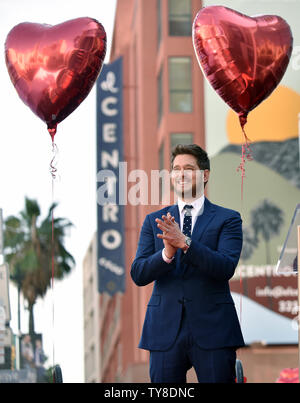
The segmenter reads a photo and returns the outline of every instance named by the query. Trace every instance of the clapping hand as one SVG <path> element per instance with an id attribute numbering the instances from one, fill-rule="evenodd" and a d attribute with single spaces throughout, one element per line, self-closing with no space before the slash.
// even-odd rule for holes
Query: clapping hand
<path id="1" fill-rule="evenodd" d="M 163 240 L 165 247 L 165 253 L 168 258 L 170 258 L 174 256 L 178 248 L 183 248 L 186 246 L 185 241 L 185 236 L 181 231 L 179 226 L 174 217 L 168 212 L 167 215 L 162 215 L 162 220 L 157 218 L 155 221 L 157 222 L 157 227 L 161 229 L 164 232 L 161 234 L 157 234 L 157 237 Z"/>

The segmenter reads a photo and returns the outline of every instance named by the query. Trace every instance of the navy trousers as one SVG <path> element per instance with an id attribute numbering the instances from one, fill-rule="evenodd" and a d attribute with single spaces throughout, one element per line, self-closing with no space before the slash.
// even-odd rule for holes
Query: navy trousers
<path id="1" fill-rule="evenodd" d="M 213 350 L 204 350 L 199 348 L 195 342 L 189 328 L 184 307 L 183 310 L 181 324 L 179 332 L 175 342 L 169 350 L 165 351 L 150 351 L 150 378 L 152 383 L 186 383 L 186 376 L 187 372 L 190 368 L 194 367 L 199 383 L 234 383 L 236 376 L 235 371 L 236 353 L 235 348 L 224 348 Z"/>

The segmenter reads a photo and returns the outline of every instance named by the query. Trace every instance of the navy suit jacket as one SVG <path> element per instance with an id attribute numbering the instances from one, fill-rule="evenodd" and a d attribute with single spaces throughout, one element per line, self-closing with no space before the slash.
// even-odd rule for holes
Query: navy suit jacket
<path id="1" fill-rule="evenodd" d="M 131 268 L 131 277 L 138 286 L 144 286 L 154 281 L 153 291 L 148 305 L 139 347 L 145 349 L 155 351 L 164 351 L 170 348 L 174 342 L 180 326 L 182 310 L 182 301 L 184 301 L 189 327 L 198 346 L 204 349 L 215 349 L 225 347 L 242 347 L 244 343 L 237 314 L 231 294 L 228 281 L 233 275 L 239 259 L 242 246 L 242 220 L 238 212 L 215 205 L 205 198 L 203 213 L 196 220 L 192 234 L 192 243 L 185 255 L 181 249 L 177 250 L 174 260 L 169 264 L 164 261 L 162 257 L 163 241 L 156 236 L 161 233 L 155 220 L 168 212 L 175 217 L 175 221 L 180 223 L 178 205 L 169 206 L 146 216 L 141 231 L 136 255 Z"/>

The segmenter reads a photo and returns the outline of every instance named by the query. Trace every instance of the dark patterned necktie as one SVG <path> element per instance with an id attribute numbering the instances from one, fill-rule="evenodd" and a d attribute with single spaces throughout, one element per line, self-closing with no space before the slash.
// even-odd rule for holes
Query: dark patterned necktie
<path id="1" fill-rule="evenodd" d="M 184 208 L 184 214 L 183 227 L 183 231 L 182 229 L 183 234 L 187 236 L 187 237 L 191 237 L 192 220 L 192 216 L 191 211 L 193 207 L 192 205 L 185 205 Z"/>

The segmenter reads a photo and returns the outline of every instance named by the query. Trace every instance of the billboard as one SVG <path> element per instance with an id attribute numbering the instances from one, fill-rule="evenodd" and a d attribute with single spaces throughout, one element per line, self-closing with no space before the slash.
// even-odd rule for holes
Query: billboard
<path id="1" fill-rule="evenodd" d="M 123 149 L 123 70 L 122 57 L 111 63 L 104 65 L 100 76 L 97 82 L 97 244 L 98 254 L 97 258 L 98 272 L 98 289 L 100 293 L 106 292 L 110 295 L 125 291 L 124 233 L 124 204 L 119 202 L 122 194 L 122 173 Z"/>
<path id="2" fill-rule="evenodd" d="M 246 162 L 243 186 L 243 198 L 241 192 L 241 173 L 237 171 L 241 161 L 241 146 L 244 140 L 238 117 L 225 103 L 205 80 L 205 116 L 206 148 L 211 161 L 211 173 L 208 188 L 208 197 L 213 202 L 240 211 L 243 221 L 243 230 L 244 240 L 242 254 L 235 276 L 230 282 L 238 313 L 240 312 L 242 330 L 247 344 L 260 341 L 270 344 L 298 343 L 297 325 L 298 305 L 297 277 L 294 272 L 278 273 L 276 267 L 296 207 L 300 199 L 299 143 L 300 83 L 300 27 L 298 21 L 300 6 L 299 1 L 289 0 L 282 1 L 270 0 L 228 0 L 226 6 L 249 16 L 266 15 L 279 15 L 290 25 L 294 40 L 294 46 L 289 65 L 283 78 L 273 93 L 249 114 L 245 130 L 250 142 L 253 160 Z M 205 0 L 203 6 L 221 5 L 219 1 Z"/>

